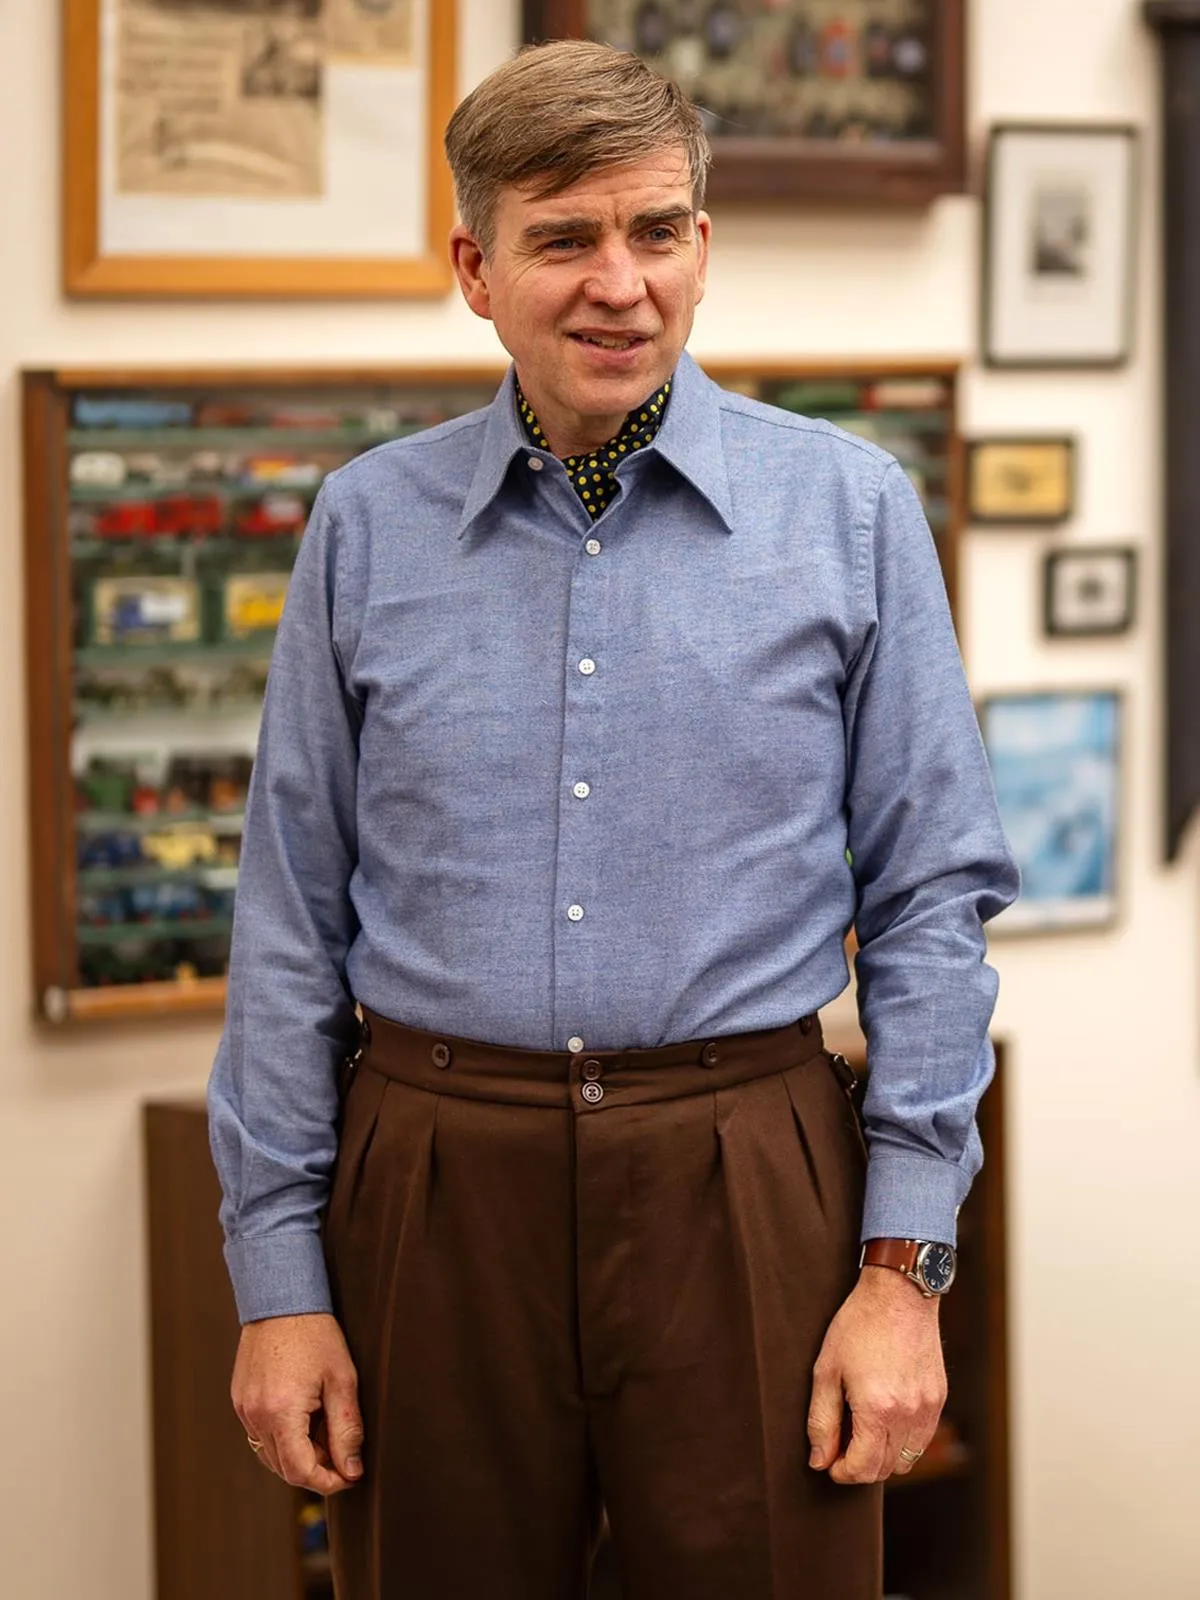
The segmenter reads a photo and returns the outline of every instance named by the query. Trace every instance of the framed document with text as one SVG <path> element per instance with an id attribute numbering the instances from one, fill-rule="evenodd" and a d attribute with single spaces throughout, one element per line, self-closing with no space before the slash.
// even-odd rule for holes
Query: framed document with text
<path id="1" fill-rule="evenodd" d="M 64 0 L 64 288 L 74 296 L 377 297 L 442 294 L 452 284 L 444 240 L 453 220 L 453 192 L 440 141 L 455 95 L 455 6 L 442 0 Z"/>

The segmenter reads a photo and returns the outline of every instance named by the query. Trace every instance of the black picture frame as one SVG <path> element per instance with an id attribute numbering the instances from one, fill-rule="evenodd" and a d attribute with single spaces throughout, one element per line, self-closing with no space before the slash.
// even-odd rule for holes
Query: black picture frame
<path id="1" fill-rule="evenodd" d="M 1068 521 L 1075 513 L 1078 451 L 1075 437 L 1067 435 L 989 435 L 966 440 L 966 506 L 969 522 L 986 527 L 1053 527 Z M 1039 455 L 1044 480 L 1048 475 L 1052 489 L 1056 467 L 1061 484 L 1061 496 L 1055 503 L 1038 505 L 1038 486 L 1035 480 L 1026 490 L 1027 505 L 1022 509 L 1020 485 L 1010 485 L 1007 505 L 993 487 L 990 501 L 982 492 L 979 478 L 989 456 L 1002 458 L 993 462 L 993 470 L 1002 470 L 1003 456 L 1008 455 L 1010 474 L 1020 469 L 1020 452 L 1027 452 L 1026 470 L 1035 473 Z M 1047 483 L 1042 482 L 1042 495 L 1047 493 Z"/>
<path id="2" fill-rule="evenodd" d="M 981 355 L 986 367 L 1019 370 L 1119 369 L 1131 359 L 1136 298 L 1136 254 L 1141 130 L 1129 123 L 1005 121 L 991 126 L 988 139 L 982 227 L 981 278 Z M 1011 265 L 1024 249 L 1025 277 L 1043 280 L 1024 295 L 1028 326 L 1016 331 L 1020 316 L 1019 275 Z M 1055 171 L 1052 183 L 1041 170 L 1034 177 L 1014 160 L 1022 143 Z M 1092 297 L 1093 344 L 1087 344 L 1088 296 Z M 1117 234 L 1107 250 L 1097 236 Z M 1101 146 L 1107 145 L 1108 172 L 1101 165 Z M 1077 173 L 1066 171 L 1071 158 L 1077 163 Z"/>
<path id="3" fill-rule="evenodd" d="M 1134 547 L 1110 545 L 1051 550 L 1043 561 L 1043 626 L 1046 637 L 1072 639 L 1119 636 L 1131 630 L 1135 621 L 1137 600 L 1137 551 Z M 1081 584 L 1090 568 L 1094 584 L 1106 577 L 1111 587 L 1108 593 L 1095 594 L 1091 621 L 1086 617 L 1090 597 L 1077 591 L 1072 598 L 1070 587 L 1073 568 L 1076 582 Z M 1074 616 L 1070 613 L 1072 603 L 1077 608 Z"/>

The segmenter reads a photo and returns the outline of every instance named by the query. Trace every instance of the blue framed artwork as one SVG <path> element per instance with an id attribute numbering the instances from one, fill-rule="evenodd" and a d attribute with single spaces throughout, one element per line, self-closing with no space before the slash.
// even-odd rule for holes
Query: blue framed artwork
<path id="1" fill-rule="evenodd" d="M 992 930 L 1006 933 L 1090 929 L 1111 923 L 1116 915 L 1122 700 L 1116 690 L 1066 690 L 990 696 L 980 703 L 980 721 L 1006 833 L 1021 870 L 1022 890 L 1018 901 L 990 924 Z"/>

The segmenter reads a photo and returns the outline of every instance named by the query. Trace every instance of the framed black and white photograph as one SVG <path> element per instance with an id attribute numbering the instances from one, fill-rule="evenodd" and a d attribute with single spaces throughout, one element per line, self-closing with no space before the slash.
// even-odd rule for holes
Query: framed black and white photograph
<path id="1" fill-rule="evenodd" d="M 1130 125 L 1006 123 L 992 128 L 988 150 L 984 227 L 982 326 L 984 360 L 992 367 L 1047 368 L 1116 367 L 1130 355 L 1134 299 L 1138 131 Z"/>
<path id="2" fill-rule="evenodd" d="M 1022 884 L 1019 898 L 989 925 L 989 933 L 1027 933 L 1094 929 L 1112 923 L 1117 913 L 1118 822 L 1120 809 L 1122 696 L 1116 689 L 1088 689 L 996 694 L 983 700 L 978 712 L 1005 833 L 1020 869 Z"/>
<path id="3" fill-rule="evenodd" d="M 1050 551 L 1045 558 L 1043 590 L 1045 634 L 1054 637 L 1087 637 L 1117 635 L 1126 632 L 1133 624 L 1136 593 L 1136 551 L 1128 547 L 1096 547 Z"/>

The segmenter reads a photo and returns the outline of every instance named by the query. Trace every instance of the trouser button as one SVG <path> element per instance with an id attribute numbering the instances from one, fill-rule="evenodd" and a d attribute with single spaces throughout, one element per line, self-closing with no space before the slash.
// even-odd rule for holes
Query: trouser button
<path id="1" fill-rule="evenodd" d="M 584 1062 L 582 1070 L 583 1076 L 587 1081 L 594 1081 L 599 1079 L 601 1075 L 601 1063 L 594 1059 L 589 1059 Z"/>
<path id="2" fill-rule="evenodd" d="M 581 1093 L 584 1100 L 593 1105 L 598 1104 L 604 1098 L 604 1089 L 600 1083 L 593 1081 L 585 1081 L 581 1088 Z"/>

